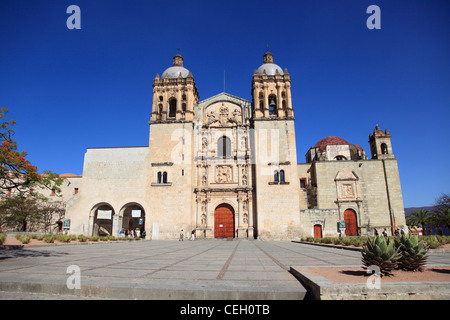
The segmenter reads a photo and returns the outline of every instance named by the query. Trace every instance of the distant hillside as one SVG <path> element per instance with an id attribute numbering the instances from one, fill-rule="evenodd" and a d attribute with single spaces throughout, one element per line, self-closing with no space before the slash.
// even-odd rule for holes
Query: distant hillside
<path id="1" fill-rule="evenodd" d="M 405 212 L 405 216 L 407 217 L 412 213 L 415 211 L 422 209 L 428 210 L 429 211 L 433 211 L 435 207 L 433 206 L 429 206 L 425 207 L 416 207 L 404 208 Z"/>

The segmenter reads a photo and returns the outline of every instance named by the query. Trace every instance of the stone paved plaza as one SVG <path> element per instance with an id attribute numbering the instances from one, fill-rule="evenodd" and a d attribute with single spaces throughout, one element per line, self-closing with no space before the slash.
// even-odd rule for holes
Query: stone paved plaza
<path id="1" fill-rule="evenodd" d="M 151 299 L 201 300 L 218 299 L 276 299 L 299 300 L 304 298 L 306 291 L 301 284 L 289 271 L 290 266 L 360 266 L 360 252 L 314 246 L 286 241 L 212 240 L 196 240 L 194 241 L 142 241 L 51 246 L 12 250 L 0 250 L 0 299 L 16 299 L 21 297 L 21 292 L 25 299 L 51 298 L 54 294 L 57 299 L 74 298 Z M 67 289 L 67 279 L 75 274 L 67 273 L 69 266 L 78 266 L 80 271 L 80 289 Z M 448 253 L 432 253 L 428 261 L 428 265 L 450 265 L 450 257 Z M 36 296 L 28 294 L 35 291 Z"/>

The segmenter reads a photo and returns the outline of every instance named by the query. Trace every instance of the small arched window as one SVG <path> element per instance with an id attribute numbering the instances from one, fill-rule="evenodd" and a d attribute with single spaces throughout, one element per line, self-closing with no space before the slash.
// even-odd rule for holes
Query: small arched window
<path id="1" fill-rule="evenodd" d="M 285 174 L 284 170 L 280 170 L 280 182 L 283 183 L 285 182 Z"/>
<path id="2" fill-rule="evenodd" d="M 279 174 L 278 170 L 275 170 L 274 173 L 274 181 L 275 183 L 279 183 Z"/>
<path id="3" fill-rule="evenodd" d="M 157 183 L 160 184 L 162 183 L 162 172 L 158 172 L 157 175 Z"/>
<path id="4" fill-rule="evenodd" d="M 231 156 L 231 141 L 228 137 L 224 136 L 218 139 L 218 149 L 217 151 L 218 157 L 225 158 L 230 158 Z"/>
<path id="5" fill-rule="evenodd" d="M 345 156 L 339 155 L 335 157 L 335 160 L 347 160 L 347 158 Z"/>
<path id="6" fill-rule="evenodd" d="M 167 182 L 167 172 L 164 172 L 163 175 L 163 183 L 166 184 Z"/>
<path id="7" fill-rule="evenodd" d="M 175 118 L 176 116 L 176 112 L 177 100 L 174 98 L 172 98 L 169 102 L 169 117 L 171 118 Z"/>
<path id="8" fill-rule="evenodd" d="M 275 95 L 270 95 L 269 98 L 269 115 L 276 115 L 277 113 L 277 100 Z"/>
<path id="9" fill-rule="evenodd" d="M 381 146 L 381 150 L 382 154 L 388 154 L 388 148 L 386 144 L 384 143 L 382 143 Z"/>

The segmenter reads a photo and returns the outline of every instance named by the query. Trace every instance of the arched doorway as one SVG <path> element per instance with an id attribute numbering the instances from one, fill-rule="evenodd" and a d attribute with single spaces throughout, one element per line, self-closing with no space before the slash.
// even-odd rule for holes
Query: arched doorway
<path id="1" fill-rule="evenodd" d="M 314 238 L 322 238 L 322 225 L 318 224 L 314 225 Z"/>
<path id="2" fill-rule="evenodd" d="M 112 235 L 113 231 L 113 225 L 114 209 L 110 205 L 106 204 L 102 204 L 95 209 L 93 223 L 92 235 L 97 236 L 101 236 Z"/>
<path id="3" fill-rule="evenodd" d="M 345 235 L 348 236 L 356 236 L 358 235 L 357 226 L 357 222 L 356 213 L 355 211 L 351 209 L 347 209 L 344 213 L 344 218 L 346 225 Z"/>
<path id="4" fill-rule="evenodd" d="M 235 236 L 235 232 L 234 224 L 235 226 L 234 217 L 234 211 L 233 207 L 227 204 L 221 204 L 215 209 L 214 218 L 214 234 L 215 238 L 226 238 Z"/>
<path id="5" fill-rule="evenodd" d="M 142 206 L 136 203 L 132 203 L 125 205 L 122 209 L 122 223 L 121 228 L 125 230 L 134 230 L 139 229 L 142 235 L 145 227 L 145 211 Z"/>

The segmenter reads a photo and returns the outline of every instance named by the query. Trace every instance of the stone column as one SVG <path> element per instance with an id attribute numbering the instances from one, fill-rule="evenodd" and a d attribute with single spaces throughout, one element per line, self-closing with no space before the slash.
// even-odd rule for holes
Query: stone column
<path id="1" fill-rule="evenodd" d="M 293 116 L 292 106 L 291 95 L 290 85 L 288 84 L 286 84 L 286 101 L 287 99 L 286 108 L 286 116 Z"/>
<path id="2" fill-rule="evenodd" d="M 254 225 L 253 208 L 253 204 L 252 197 L 249 193 L 248 200 L 248 237 L 249 239 L 253 239 L 254 237 Z"/>
<path id="3" fill-rule="evenodd" d="M 264 117 L 269 117 L 269 113 L 268 96 L 268 89 L 267 85 L 264 85 Z"/>
<path id="4" fill-rule="evenodd" d="M 182 118 L 182 94 L 180 89 L 176 89 L 176 98 L 177 102 L 176 107 L 176 119 L 179 120 Z"/>
<path id="5" fill-rule="evenodd" d="M 284 112 L 282 108 L 281 88 L 281 86 L 277 84 L 276 86 L 277 92 L 277 116 L 279 117 L 281 117 L 285 116 Z"/>

